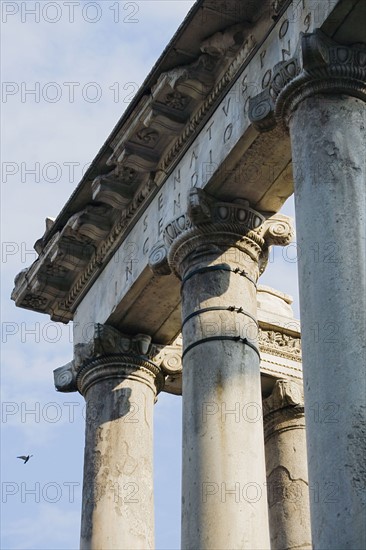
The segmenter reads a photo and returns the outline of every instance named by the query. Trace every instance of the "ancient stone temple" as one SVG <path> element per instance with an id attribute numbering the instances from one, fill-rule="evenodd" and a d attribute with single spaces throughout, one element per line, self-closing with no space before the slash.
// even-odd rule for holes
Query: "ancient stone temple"
<path id="1" fill-rule="evenodd" d="M 71 363 L 55 369 L 55 386 L 61 392 L 79 391 L 87 402 L 81 549 L 154 549 L 153 448 L 153 414 L 157 395 L 165 390 L 183 398 L 182 549 L 317 549 L 361 550 L 366 547 L 365 520 L 365 353 L 366 71 L 365 2 L 361 0 L 198 0 L 165 50 L 56 220 L 46 220 L 46 231 L 34 246 L 40 258 L 16 277 L 13 298 L 18 306 L 49 314 L 54 321 L 74 323 L 74 348 Z M 286 199 L 295 193 L 301 312 L 301 347 L 299 322 L 292 316 L 291 297 L 257 283 L 267 264 L 270 247 L 287 245 L 295 236 L 291 220 L 279 212 Z M 132 506 L 105 489 L 108 484 L 133 485 L 138 479 L 140 499 Z M 125 422 L 137 407 L 144 412 L 144 422 Z M 127 446 L 130 459 L 121 464 Z"/>

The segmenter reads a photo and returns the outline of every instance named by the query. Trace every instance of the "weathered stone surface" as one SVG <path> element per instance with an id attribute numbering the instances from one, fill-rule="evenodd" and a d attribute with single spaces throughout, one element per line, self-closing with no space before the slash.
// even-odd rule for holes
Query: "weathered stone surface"
<path id="1" fill-rule="evenodd" d="M 268 519 L 267 515 L 263 435 L 261 421 L 261 388 L 257 337 L 256 286 L 260 271 L 264 269 L 268 247 L 273 243 L 284 244 L 292 237 L 292 229 L 288 217 L 267 218 L 250 207 L 247 201 L 241 200 L 231 203 L 216 200 L 197 188 L 189 194 L 187 212 L 172 221 L 164 228 L 163 239 L 167 252 L 163 255 L 172 270 L 181 280 L 182 304 L 183 368 L 183 465 L 182 498 L 182 548 L 192 549 L 231 548 L 263 549 L 269 547 Z M 252 421 L 253 408 L 258 421 Z M 255 496 L 247 494 L 254 486 Z M 157 267 L 161 272 L 161 261 Z"/>
<path id="2" fill-rule="evenodd" d="M 180 336 L 169 346 L 153 344 L 149 335 L 139 334 L 133 337 L 123 334 L 112 326 L 97 324 L 93 325 L 88 332 L 90 336 L 88 342 L 74 345 L 74 359 L 66 365 L 55 370 L 54 375 L 55 386 L 58 391 L 65 392 L 77 391 L 77 377 L 80 370 L 86 362 L 108 355 L 124 354 L 138 356 L 144 360 L 153 362 L 161 371 L 161 378 L 158 388 L 159 392 L 163 389 L 168 392 L 181 395 L 182 353 L 182 340 Z"/>
<path id="3" fill-rule="evenodd" d="M 277 380 L 271 395 L 263 401 L 263 408 L 267 481 L 267 487 L 271 544 L 271 550 L 295 549 L 312 550 L 311 536 L 309 494 L 305 426 L 303 389 L 301 385 L 289 380 Z"/>
<path id="4" fill-rule="evenodd" d="M 264 479 L 264 459 L 261 422 L 250 424 L 245 413 L 252 413 L 253 409 L 247 410 L 248 403 L 254 403 L 254 414 L 260 415 L 260 394 L 259 358 L 256 352 L 256 328 L 254 320 L 256 305 L 255 287 L 248 279 L 225 271 L 213 271 L 190 278 L 184 285 L 182 295 L 182 314 L 183 322 L 194 312 L 208 308 L 207 312 L 194 317 L 183 325 L 184 359 L 183 384 L 183 486 L 182 547 L 187 549 L 234 548 L 260 549 L 269 547 Z M 254 279 L 257 268 L 251 259 L 234 247 L 224 251 L 207 237 L 206 250 L 202 245 L 196 255 L 192 252 L 185 262 L 187 268 L 182 271 L 182 275 L 207 266 L 224 266 L 249 272 Z M 238 307 L 243 304 L 246 313 L 218 311 L 221 307 L 226 311 L 230 305 Z M 254 484 L 255 496 L 246 493 Z M 246 337 L 250 345 L 243 344 Z"/>
<path id="5" fill-rule="evenodd" d="M 163 387 L 164 377 L 158 365 L 152 362 L 150 356 L 156 352 L 149 336 L 140 334 L 133 337 L 122 335 L 112 327 L 96 325 L 90 343 L 77 346 L 73 368 L 76 373 L 77 389 L 84 395 L 86 402 L 86 432 L 84 466 L 83 499 L 81 531 L 81 549 L 96 550 L 107 548 L 118 550 L 154 548 L 153 465 L 153 407 L 157 394 Z"/>
<path id="6" fill-rule="evenodd" d="M 250 106 L 253 122 L 262 132 L 271 129 L 274 114 L 282 125 L 290 130 L 292 145 L 298 237 L 300 289 L 303 335 L 305 395 L 306 401 L 310 483 L 316 494 L 311 501 L 313 543 L 315 548 L 329 548 L 336 542 L 342 548 L 363 548 L 366 544 L 366 530 L 364 521 L 366 501 L 360 490 L 360 480 L 365 480 L 365 470 L 359 459 L 364 450 L 366 380 L 363 369 L 366 359 L 364 336 L 365 331 L 366 281 L 365 213 L 366 209 L 365 177 L 366 113 L 366 45 L 349 41 L 344 44 L 335 41 L 318 29 L 301 37 L 296 55 L 275 65 L 268 93 L 262 93 L 252 100 Z"/>
<path id="7" fill-rule="evenodd" d="M 135 362 L 132 357 L 116 356 L 97 360 L 89 366 L 89 377 L 94 375 L 92 384 L 86 374 L 80 378 L 79 387 L 86 397 L 86 431 L 84 465 L 83 499 L 80 548 L 84 550 L 99 550 L 104 547 L 118 550 L 154 548 L 153 468 L 153 408 L 156 391 L 153 372 L 140 361 Z M 99 372 L 93 373 L 96 368 Z"/>
<path id="8" fill-rule="evenodd" d="M 308 98 L 299 105 L 290 122 L 295 168 L 295 190 L 299 260 L 300 298 L 301 303 L 303 360 L 310 484 L 320 497 L 311 499 L 314 548 L 329 548 L 336 539 L 339 546 L 346 549 L 363 548 L 366 544 L 364 483 L 365 471 L 362 457 L 365 453 L 365 401 L 366 379 L 364 370 L 366 359 L 365 337 L 366 285 L 365 265 L 366 205 L 365 180 L 366 110 L 363 101 L 352 97 L 327 95 Z"/>

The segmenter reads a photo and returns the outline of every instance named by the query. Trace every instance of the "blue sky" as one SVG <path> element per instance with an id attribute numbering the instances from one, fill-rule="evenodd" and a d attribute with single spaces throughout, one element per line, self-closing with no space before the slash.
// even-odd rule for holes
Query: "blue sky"
<path id="1" fill-rule="evenodd" d="M 10 298 L 14 276 L 37 258 L 32 245 L 44 233 L 44 221 L 47 216 L 55 217 L 81 178 L 84 169 L 93 158 L 193 3 L 185 0 L 121 2 L 62 2 L 6 2 L 1 1 L 2 142 L 1 154 L 2 232 L 2 298 L 2 352 L 1 369 L 2 403 L 1 435 L 2 549 L 7 550 L 78 549 L 79 541 L 84 435 L 84 399 L 78 394 L 58 394 L 53 387 L 53 370 L 72 359 L 72 326 L 52 323 L 48 317 L 16 308 Z M 180 548 L 180 530 L 181 401 L 177 397 L 161 394 L 155 409 L 155 478 L 156 546 L 158 550 Z M 297 270 L 293 249 L 276 250 L 261 281 L 294 296 L 294 310 L 298 317 Z M 35 455 L 25 466 L 15 456 L 29 453 Z M 289 200 L 282 212 L 293 216 L 293 201 Z"/>

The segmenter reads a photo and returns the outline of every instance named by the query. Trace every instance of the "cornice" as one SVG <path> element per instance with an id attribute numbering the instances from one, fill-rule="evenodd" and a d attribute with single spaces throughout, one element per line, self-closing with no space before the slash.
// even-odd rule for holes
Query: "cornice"
<path id="1" fill-rule="evenodd" d="M 182 134 L 177 138 L 174 144 L 162 160 L 159 168 L 164 174 L 173 166 L 175 161 L 191 142 L 190 138 L 197 132 L 207 118 L 207 116 L 211 111 L 229 85 L 235 82 L 237 76 L 244 68 L 244 63 L 249 61 L 257 46 L 256 40 L 253 35 L 249 35 L 243 46 L 235 58 L 231 63 L 228 68 L 198 109 L 194 116 L 190 119 L 189 123 Z"/>
<path id="2" fill-rule="evenodd" d="M 248 60 L 256 45 L 256 41 L 247 24 L 227 28 L 202 42 L 202 53 L 193 63 L 176 68 L 160 76 L 149 97 L 145 96 L 135 110 L 134 124 L 124 125 L 111 142 L 113 151 L 103 172 L 95 177 L 91 185 L 91 201 L 81 210 L 72 215 L 64 226 L 49 239 L 50 232 L 54 231 L 53 222 L 47 222 L 44 236 L 36 242 L 35 248 L 40 256 L 31 266 L 17 275 L 12 297 L 18 306 L 49 314 L 52 320 L 66 322 L 72 319 L 74 310 L 80 301 L 135 222 L 154 197 L 177 159 L 182 155 L 197 131 L 222 95 Z M 174 145 L 165 153 L 173 138 L 177 140 Z"/>

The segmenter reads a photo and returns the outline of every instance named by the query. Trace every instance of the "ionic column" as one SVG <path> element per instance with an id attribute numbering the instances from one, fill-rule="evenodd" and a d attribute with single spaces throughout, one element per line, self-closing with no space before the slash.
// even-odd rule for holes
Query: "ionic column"
<path id="1" fill-rule="evenodd" d="M 287 217 L 279 216 L 268 221 L 245 201 L 230 203 L 216 201 L 200 190 L 194 189 L 190 192 L 188 212 L 170 223 L 165 229 L 164 244 L 152 251 L 149 263 L 156 272 L 164 273 L 166 257 L 170 268 L 182 281 L 183 385 L 183 469 L 182 492 L 182 546 L 183 550 L 228 549 L 269 549 L 269 542 L 264 449 L 261 403 L 261 392 L 258 347 L 257 343 L 256 284 L 260 270 L 264 268 L 266 254 L 269 244 L 287 244 L 291 231 Z"/>
<path id="2" fill-rule="evenodd" d="M 150 358 L 151 337 L 139 334 L 136 338 L 124 337 L 116 330 L 105 325 L 96 325 L 94 339 L 87 345 L 79 346 L 75 351 L 74 369 L 77 387 L 86 400 L 86 425 L 83 492 L 80 548 L 84 550 L 142 550 L 154 548 L 153 459 L 153 407 L 156 396 L 164 384 L 164 378 L 160 369 Z M 55 373 L 56 383 L 61 390 L 69 371 L 58 369 Z"/>
<path id="3" fill-rule="evenodd" d="M 366 139 L 366 45 L 345 46 L 335 43 L 320 31 L 302 36 L 297 56 L 276 66 L 272 82 L 267 92 L 267 104 L 273 103 L 277 120 L 290 130 L 292 147 L 298 244 L 303 360 L 310 488 L 315 497 L 311 499 L 313 545 L 316 550 L 339 548 L 352 550 L 366 548 L 366 502 L 364 494 L 365 472 L 365 386 L 366 382 L 365 321 L 366 301 L 365 282 L 366 249 L 365 245 L 366 177 L 365 151 Z M 270 121 L 262 101 L 262 110 L 259 103 L 253 111 L 259 119 L 260 111 Z"/>
<path id="4" fill-rule="evenodd" d="M 311 535 L 308 478 L 303 393 L 302 386 L 290 380 L 277 380 L 271 395 L 263 401 L 263 407 L 268 500 L 271 550 L 312 550 Z"/>

